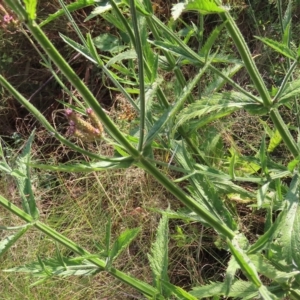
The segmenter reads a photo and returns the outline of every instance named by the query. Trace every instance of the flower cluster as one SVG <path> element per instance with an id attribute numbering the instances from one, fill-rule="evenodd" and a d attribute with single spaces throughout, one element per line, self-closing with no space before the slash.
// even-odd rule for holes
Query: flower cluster
<path id="1" fill-rule="evenodd" d="M 65 110 L 65 114 L 67 118 L 69 121 L 69 127 L 68 131 L 70 135 L 73 135 L 85 141 L 94 141 L 95 139 L 99 139 L 103 136 L 104 132 L 102 124 L 94 113 L 90 107 L 86 111 L 89 118 L 89 122 L 81 118 L 79 114 L 74 113 L 73 109 L 69 109 L 69 108 Z"/>
<path id="2" fill-rule="evenodd" d="M 5 29 L 6 29 L 7 26 L 11 23 L 17 24 L 16 23 L 16 22 L 13 17 L 14 16 L 10 15 L 3 5 L 0 4 L 0 19 L 1 27 Z"/>

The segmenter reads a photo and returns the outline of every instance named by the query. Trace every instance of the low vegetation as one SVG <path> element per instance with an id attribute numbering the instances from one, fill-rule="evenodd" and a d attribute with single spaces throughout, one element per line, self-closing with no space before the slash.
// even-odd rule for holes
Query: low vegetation
<path id="1" fill-rule="evenodd" d="M 53 0 L 39 5 L 33 0 L 19 1 L 6 0 L 0 6 L 1 23 L 0 54 L 1 135 L 0 156 L 1 295 L 3 299 L 294 299 L 300 299 L 299 213 L 299 113 L 298 96 L 300 85 L 298 77 L 299 41 L 297 24 L 293 23 L 298 10 L 297 1 L 241 1 L 199 0 L 179 3 L 140 1 Z"/>

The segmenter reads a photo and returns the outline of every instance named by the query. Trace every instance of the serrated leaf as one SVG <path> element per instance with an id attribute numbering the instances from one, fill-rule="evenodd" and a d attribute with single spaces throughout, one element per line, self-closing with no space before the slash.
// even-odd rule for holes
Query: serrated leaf
<path id="1" fill-rule="evenodd" d="M 300 218 L 299 195 L 300 181 L 299 174 L 296 173 L 293 177 L 289 190 L 286 196 L 284 201 L 286 205 L 286 216 L 280 224 L 280 234 L 277 239 L 277 244 L 279 244 L 282 250 L 282 257 L 291 268 L 296 264 L 300 269 L 300 241 L 299 237 L 300 223 Z"/>
<path id="2" fill-rule="evenodd" d="M 153 275 L 153 279 L 155 287 L 160 291 L 163 292 L 163 287 L 161 281 L 169 282 L 168 273 L 167 275 L 168 267 L 168 219 L 167 215 L 163 215 L 158 226 L 157 232 L 156 239 L 151 248 L 151 254 L 148 254 L 148 257 Z"/>
<path id="3" fill-rule="evenodd" d="M 300 92 L 300 80 L 298 79 L 299 80 L 295 80 L 290 83 L 287 84 L 287 86 L 282 93 L 279 100 L 279 103 L 284 103 L 286 102 L 295 96 L 298 96 Z"/>
<path id="4" fill-rule="evenodd" d="M 180 126 L 190 120 L 197 118 L 197 119 L 191 126 L 192 130 L 196 130 L 210 122 L 214 121 L 227 115 L 235 111 L 236 110 L 248 105 L 253 101 L 242 94 L 237 92 L 233 92 L 229 93 L 223 92 L 225 93 L 218 93 L 208 96 L 204 97 L 200 100 L 196 101 L 185 108 L 181 112 L 178 116 L 176 124 L 174 127 L 173 132 Z"/>
<path id="5" fill-rule="evenodd" d="M 35 168 L 51 171 L 70 172 L 85 172 L 102 171 L 115 168 L 126 168 L 130 166 L 134 160 L 129 157 L 123 157 L 125 158 L 119 160 L 115 162 L 111 161 L 99 161 L 94 163 L 92 162 L 90 163 L 84 162 L 76 164 L 63 164 L 57 165 L 35 164 L 31 164 L 29 165 Z"/>
<path id="6" fill-rule="evenodd" d="M 14 171 L 17 171 L 24 176 L 14 176 L 17 183 L 18 190 L 21 196 L 23 209 L 35 219 L 37 219 L 39 215 L 32 189 L 30 175 L 30 157 L 31 147 L 33 140 L 35 131 L 33 131 L 27 141 L 21 153 L 18 157 L 16 161 L 16 167 Z"/>
<path id="7" fill-rule="evenodd" d="M 273 49 L 277 52 L 291 59 L 295 60 L 296 58 L 296 54 L 291 50 L 284 44 L 268 38 L 263 38 L 255 36 L 258 39 Z"/>
<path id="8" fill-rule="evenodd" d="M 298 156 L 298 157 L 289 162 L 287 167 L 290 172 L 293 172 L 296 166 L 299 164 L 300 160 L 300 156 Z"/>
<path id="9" fill-rule="evenodd" d="M 30 224 L 25 227 L 21 228 L 18 232 L 5 238 L 1 241 L 0 242 L 0 256 L 2 256 L 5 252 L 9 250 L 9 248 L 15 244 L 19 238 L 23 236 L 26 232 L 32 225 Z"/>
<path id="10" fill-rule="evenodd" d="M 112 265 L 113 261 L 123 252 L 136 237 L 139 233 L 141 229 L 139 228 L 136 228 L 132 229 L 127 229 L 123 232 L 121 234 L 114 243 L 109 253 L 108 259 L 106 267 L 109 270 Z"/>
<path id="11" fill-rule="evenodd" d="M 259 255 L 249 255 L 249 257 L 253 263 L 256 267 L 259 273 L 263 275 L 272 280 L 272 282 L 277 282 L 283 284 L 287 282 L 290 278 L 294 277 L 300 273 L 300 271 L 286 272 L 276 269 L 276 267 L 269 261 L 262 256 L 263 255 L 257 254 Z"/>
<path id="12" fill-rule="evenodd" d="M 63 265 L 59 260 L 55 259 L 43 260 L 39 258 L 38 262 L 34 262 L 20 267 L 16 267 L 4 270 L 6 272 L 14 272 L 29 273 L 35 277 L 48 278 L 51 276 L 63 276 L 61 277 L 70 276 L 86 276 L 95 274 L 99 269 L 97 266 L 91 263 L 84 259 L 78 260 L 78 258 L 74 259 L 70 259 L 68 258 L 62 257 L 63 261 Z"/>

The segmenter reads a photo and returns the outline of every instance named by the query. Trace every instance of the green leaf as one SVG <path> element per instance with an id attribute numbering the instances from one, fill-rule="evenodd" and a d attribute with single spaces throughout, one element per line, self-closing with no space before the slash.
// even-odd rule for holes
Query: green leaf
<path id="1" fill-rule="evenodd" d="M 16 267 L 9 269 L 3 270 L 6 272 L 16 272 L 29 273 L 35 277 L 48 278 L 52 276 L 59 276 L 63 277 L 70 276 L 85 276 L 92 275 L 99 271 L 99 267 L 89 262 L 83 258 L 79 259 L 79 258 L 72 259 L 64 257 L 62 257 L 63 263 L 56 258 L 52 259 L 43 260 L 38 257 L 38 262 L 34 262 L 20 267 Z"/>
<path id="2" fill-rule="evenodd" d="M 72 172 L 86 172 L 101 171 L 116 168 L 126 168 L 130 166 L 134 160 L 130 157 L 124 157 L 119 159 L 117 160 L 119 161 L 106 161 L 92 162 L 90 163 L 84 162 L 76 164 L 64 164 L 56 165 L 34 164 L 30 164 L 32 167 L 51 171 Z"/>
<path id="3" fill-rule="evenodd" d="M 294 96 L 298 96 L 300 93 L 300 79 L 296 80 L 295 80 L 290 83 L 287 84 L 287 86 L 281 94 L 281 95 L 278 102 L 280 103 L 284 103 L 288 101 L 294 97 Z"/>
<path id="4" fill-rule="evenodd" d="M 97 1 L 98 0 L 78 0 L 66 6 L 69 12 L 72 12 L 83 8 L 86 7 L 94 5 Z M 61 16 L 65 14 L 64 10 L 62 9 L 59 10 L 53 14 L 49 15 L 47 19 L 40 23 L 39 26 L 41 27 L 51 22 Z"/>
<path id="5" fill-rule="evenodd" d="M 111 53 L 115 53 L 120 52 L 128 47 L 128 46 L 122 44 L 119 38 L 113 35 L 108 33 L 103 33 L 105 34 L 101 34 L 95 38 L 93 40 L 95 46 L 102 51 L 106 51 Z"/>
<path id="6" fill-rule="evenodd" d="M 15 178 L 22 201 L 23 209 L 35 219 L 37 219 L 39 215 L 34 196 L 32 189 L 30 175 L 30 153 L 35 131 L 33 131 L 21 153 L 18 157 L 16 161 L 16 171 L 17 171 L 24 176 L 15 176 Z"/>
<path id="7" fill-rule="evenodd" d="M 267 151 L 270 153 L 271 153 L 278 147 L 282 140 L 282 138 L 277 128 L 271 137 Z"/>
<path id="8" fill-rule="evenodd" d="M 286 196 L 284 201 L 286 205 L 286 216 L 280 224 L 280 234 L 277 239 L 276 244 L 280 245 L 282 251 L 281 253 L 282 257 L 286 262 L 290 268 L 295 268 L 292 266 L 297 265 L 300 269 L 300 241 L 299 237 L 300 227 L 300 216 L 299 197 L 300 179 L 299 174 L 296 173 L 293 177 L 289 190 Z"/>
<path id="9" fill-rule="evenodd" d="M 300 273 L 300 271 L 286 272 L 276 269 L 276 267 L 262 255 L 258 254 L 259 255 L 249 255 L 249 257 L 257 269 L 259 273 L 263 275 L 272 280 L 272 283 L 277 282 L 281 284 L 285 284 L 289 279 L 294 277 Z"/>
<path id="10" fill-rule="evenodd" d="M 162 281 L 169 282 L 168 273 L 167 275 L 168 267 L 168 219 L 167 215 L 163 215 L 158 226 L 156 239 L 151 248 L 151 254 L 148 254 L 148 257 L 153 275 L 154 285 L 156 288 L 164 294 L 163 289 Z"/>
<path id="11" fill-rule="evenodd" d="M 35 20 L 36 18 L 36 12 L 37 0 L 24 0 L 24 4 L 25 4 L 26 11 L 30 20 Z"/>
<path id="12" fill-rule="evenodd" d="M 297 57 L 295 53 L 291 50 L 284 44 L 268 38 L 263 38 L 255 36 L 258 39 L 279 53 L 291 59 L 295 60 Z"/>
<path id="13" fill-rule="evenodd" d="M 185 10 L 188 11 L 195 11 L 199 12 L 204 15 L 208 14 L 212 14 L 225 12 L 228 10 L 224 7 L 219 6 L 212 0 L 196 0 L 194 1 L 190 1 L 186 6 Z"/>
<path id="14" fill-rule="evenodd" d="M 121 234 L 114 243 L 109 253 L 106 269 L 110 269 L 114 260 L 123 252 L 136 237 L 139 233 L 141 229 L 139 228 L 136 228 L 132 229 L 127 229 L 123 232 Z"/>
<path id="15" fill-rule="evenodd" d="M 290 172 L 293 172 L 295 168 L 299 163 L 300 161 L 300 154 L 298 157 L 289 162 L 287 167 Z"/>
<path id="16" fill-rule="evenodd" d="M 253 101 L 241 93 L 237 92 L 225 92 L 223 93 L 218 93 L 208 96 L 203 97 L 201 100 L 196 101 L 185 108 L 181 112 L 178 116 L 176 124 L 173 130 L 174 131 L 180 126 L 185 123 L 189 121 L 189 125 L 191 130 L 196 130 L 210 122 L 214 121 L 227 115 L 241 108 L 246 106 Z M 191 120 L 196 118 L 198 119 L 191 123 L 190 119 Z"/>
<path id="17" fill-rule="evenodd" d="M 1 241 L 0 242 L 0 258 L 7 250 L 8 252 L 9 248 L 15 244 L 19 238 L 23 236 L 32 225 L 30 224 L 27 225 L 19 230 L 18 232 L 5 238 Z"/>

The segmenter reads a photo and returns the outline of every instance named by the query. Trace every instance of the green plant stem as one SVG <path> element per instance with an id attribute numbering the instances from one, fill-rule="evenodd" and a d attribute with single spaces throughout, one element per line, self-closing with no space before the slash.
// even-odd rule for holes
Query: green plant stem
<path id="1" fill-rule="evenodd" d="M 189 197 L 163 174 L 156 168 L 153 164 L 143 157 L 141 157 L 140 162 L 141 166 L 149 173 L 159 182 L 170 192 L 185 205 L 200 216 L 206 222 L 220 234 L 230 239 L 232 239 L 235 235 L 235 233 L 225 225 L 223 224 L 213 215 L 202 207 L 199 203 Z"/>
<path id="2" fill-rule="evenodd" d="M 277 109 L 272 109 L 270 112 L 270 116 L 273 122 L 280 134 L 283 140 L 290 151 L 295 158 L 299 156 L 300 152 L 299 148 L 296 143 L 291 134 L 288 128 Z"/>
<path id="3" fill-rule="evenodd" d="M 235 22 L 229 13 L 225 12 L 220 14 L 221 19 L 225 22 L 225 25 L 234 42 L 234 43 L 238 50 L 248 72 L 258 92 L 261 97 L 266 108 L 271 107 L 272 101 L 267 89 L 261 76 L 252 58 L 251 54 L 247 45 L 240 31 Z"/>
<path id="4" fill-rule="evenodd" d="M 127 275 L 124 273 L 114 268 L 106 269 L 106 262 L 98 258 L 94 258 L 89 252 L 82 248 L 78 245 L 64 236 L 40 221 L 36 221 L 29 215 L 6 199 L 0 195 L 0 204 L 8 210 L 22 219 L 28 223 L 31 224 L 49 237 L 73 251 L 79 255 L 87 257 L 85 258 L 98 267 L 102 270 L 107 272 L 120 280 L 133 287 L 145 295 L 153 298 L 151 299 L 164 299 L 157 290 L 153 287 L 137 279 Z"/>
<path id="5" fill-rule="evenodd" d="M 146 117 L 145 119 L 146 111 L 145 89 L 144 66 L 143 53 L 142 49 L 139 29 L 138 24 L 137 15 L 135 7 L 135 1 L 133 0 L 129 0 L 130 4 L 130 9 L 132 20 L 132 24 L 135 36 L 135 47 L 137 55 L 138 63 L 139 88 L 140 115 L 139 138 L 138 151 L 142 151 L 143 150 L 143 146 L 145 133 L 145 123 Z"/>
<path id="6" fill-rule="evenodd" d="M 201 57 L 187 46 L 183 42 L 180 38 L 173 33 L 170 29 L 165 26 L 165 24 L 160 21 L 155 15 L 151 16 L 151 20 L 163 31 L 172 39 L 174 39 L 182 48 L 183 49 L 188 52 L 191 57 L 197 61 L 202 65 L 206 64 L 205 63 L 205 59 Z M 252 94 L 244 89 L 230 78 L 224 74 L 212 65 L 210 65 L 209 68 L 212 72 L 224 79 L 234 88 L 241 92 L 245 95 L 252 99 L 256 102 L 261 104 L 262 100 Z M 155 38 L 155 39 L 160 40 L 159 37 L 158 39 L 154 33 L 153 34 Z M 166 52 L 169 56 L 168 52 L 164 51 L 165 54 Z M 152 27 L 156 28 L 155 27 L 154 24 Z M 149 24 L 151 23 L 150 21 Z"/>
<path id="7" fill-rule="evenodd" d="M 243 60 L 247 70 L 253 82 L 263 101 L 264 106 L 270 109 L 270 116 L 272 120 L 279 132 L 282 138 L 286 145 L 295 158 L 299 155 L 299 149 L 277 109 L 271 109 L 272 105 L 272 101 L 262 78 L 252 58 L 251 54 L 247 45 L 241 33 L 236 24 L 229 13 L 225 12 L 220 14 L 223 21 L 226 22 L 225 26 L 226 26 Z"/>
<path id="8" fill-rule="evenodd" d="M 298 65 L 298 61 L 296 60 L 289 68 L 289 69 L 284 78 L 279 89 L 278 90 L 274 98 L 273 99 L 273 103 L 276 103 L 281 95 L 281 94 L 285 88 L 289 80 L 292 75 L 294 70 Z"/>
<path id="9" fill-rule="evenodd" d="M 86 102 L 94 111 L 102 122 L 110 134 L 112 136 L 121 144 L 125 147 L 130 154 L 135 158 L 139 156 L 139 153 L 130 143 L 116 127 L 112 121 L 109 117 L 103 110 L 96 99 L 91 92 L 83 82 L 65 60 L 56 49 L 47 37 L 34 20 L 27 20 L 26 25 L 40 45 L 53 61 L 56 65 L 78 91 Z M 12 0 L 7 0 L 7 3 L 12 7 L 18 6 L 18 11 L 24 11 L 24 9 L 20 3 Z"/>

